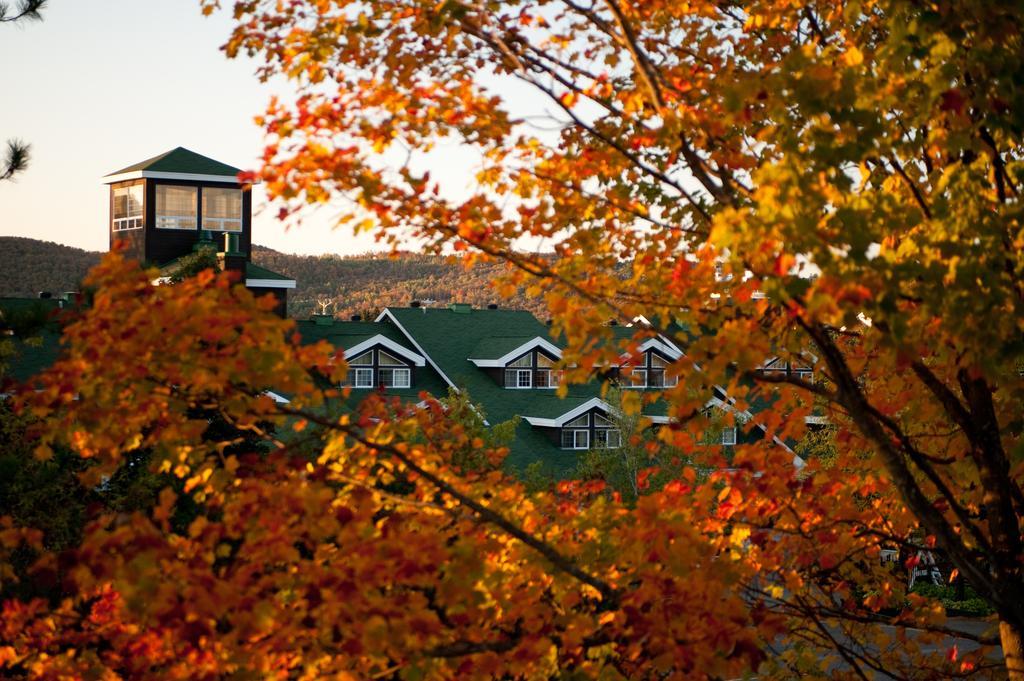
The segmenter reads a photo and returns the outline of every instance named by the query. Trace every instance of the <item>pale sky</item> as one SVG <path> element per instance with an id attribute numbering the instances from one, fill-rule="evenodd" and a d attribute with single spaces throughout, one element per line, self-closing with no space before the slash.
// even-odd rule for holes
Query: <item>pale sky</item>
<path id="1" fill-rule="evenodd" d="M 254 78 L 255 63 L 244 59 L 228 60 L 219 49 L 232 29 L 229 11 L 203 18 L 196 0 L 51 0 L 42 21 L 0 26 L 0 62 L 3 66 L 3 101 L 0 105 L 0 144 L 17 137 L 32 144 L 32 165 L 13 182 L 0 182 L 0 235 L 32 237 L 92 250 L 107 250 L 108 191 L 101 178 L 110 172 L 180 146 L 238 167 L 253 168 L 263 146 L 262 133 L 251 120 L 263 110 L 274 89 Z M 285 252 L 309 254 L 365 252 L 373 247 L 372 238 L 330 228 L 339 209 L 327 208 L 305 218 L 301 227 L 287 231 L 273 216 L 274 210 L 257 211 L 267 198 L 257 186 L 254 204 L 254 242 Z M 449 148 L 441 168 L 432 168 L 432 173 L 464 174 L 471 159 Z"/>

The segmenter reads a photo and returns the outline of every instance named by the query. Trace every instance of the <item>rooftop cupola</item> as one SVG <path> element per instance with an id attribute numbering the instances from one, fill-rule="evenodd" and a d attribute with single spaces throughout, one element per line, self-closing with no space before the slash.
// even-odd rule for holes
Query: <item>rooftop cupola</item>
<path id="1" fill-rule="evenodd" d="M 251 191 L 238 181 L 239 169 L 183 148 L 179 147 L 160 155 L 121 169 L 106 176 L 104 180 L 110 187 L 110 247 L 118 241 L 126 242 L 128 255 L 145 262 L 162 265 L 191 252 L 206 231 L 217 245 L 223 248 L 226 234 L 232 235 L 232 255 L 240 255 L 249 261 L 251 245 Z"/>
<path id="2" fill-rule="evenodd" d="M 240 169 L 179 147 L 165 153 L 109 174 L 103 179 L 110 188 L 109 242 L 112 249 L 116 242 L 124 242 L 127 255 L 166 271 L 173 270 L 179 258 L 204 249 L 215 250 L 222 269 L 238 272 L 240 281 L 256 295 L 273 294 L 277 300 L 276 311 L 284 317 L 287 313 L 287 290 L 295 287 L 296 281 L 252 263 L 251 189 L 239 181 Z"/>

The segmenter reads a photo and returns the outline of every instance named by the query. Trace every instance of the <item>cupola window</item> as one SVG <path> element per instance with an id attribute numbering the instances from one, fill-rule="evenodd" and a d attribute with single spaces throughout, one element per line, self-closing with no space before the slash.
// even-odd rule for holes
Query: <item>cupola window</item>
<path id="1" fill-rule="evenodd" d="M 114 188 L 113 193 L 113 231 L 124 231 L 143 228 L 143 184 L 130 185 L 132 186 Z"/>
<path id="2" fill-rule="evenodd" d="M 156 189 L 156 227 L 162 229 L 195 230 L 197 226 L 197 203 L 198 189 L 194 187 L 163 185 L 157 184 Z"/>
<path id="3" fill-rule="evenodd" d="M 202 193 L 202 219 L 203 229 L 215 231 L 242 232 L 242 191 L 238 189 L 210 187 L 204 187 Z"/>

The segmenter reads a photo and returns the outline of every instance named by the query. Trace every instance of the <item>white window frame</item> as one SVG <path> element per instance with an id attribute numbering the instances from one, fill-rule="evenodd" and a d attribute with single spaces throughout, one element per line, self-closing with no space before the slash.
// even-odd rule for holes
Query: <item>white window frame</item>
<path id="1" fill-rule="evenodd" d="M 532 382 L 533 369 L 517 369 L 506 369 L 505 373 L 506 389 L 529 389 L 533 387 Z M 526 385 L 521 385 L 524 375 L 526 379 Z M 514 381 L 510 383 L 510 377 L 514 377 Z"/>
<path id="2" fill-rule="evenodd" d="M 218 187 L 203 187 L 201 200 L 202 206 L 202 224 L 201 229 L 205 230 L 235 233 L 241 233 L 243 230 L 242 218 L 244 211 L 244 197 L 241 189 L 237 189 Z M 238 218 L 216 218 L 207 216 L 207 191 L 224 191 L 237 192 L 240 196 Z M 218 226 L 210 226 L 211 222 Z"/>
<path id="3" fill-rule="evenodd" d="M 607 449 L 617 449 L 621 447 L 621 431 L 617 428 L 595 428 L 595 446 Z M 605 439 L 605 443 L 602 445 L 599 440 L 599 434 L 604 434 Z M 611 442 L 612 436 L 614 436 L 615 442 L 613 445 Z"/>
<path id="4" fill-rule="evenodd" d="M 561 432 L 561 449 L 566 450 L 586 450 L 590 448 L 589 437 L 590 433 L 588 429 L 563 429 Z M 573 446 L 566 446 L 565 439 L 567 434 L 571 434 Z M 581 447 L 580 441 L 581 435 L 583 442 Z"/>
<path id="5" fill-rule="evenodd" d="M 397 388 L 395 389 L 408 388 L 411 386 L 411 374 L 410 369 L 406 367 L 390 366 L 383 366 L 378 369 L 380 373 L 380 382 L 383 387 L 388 388 Z M 383 374 L 384 371 L 391 371 L 392 381 L 391 385 L 384 383 Z M 403 377 L 403 380 L 399 381 L 399 377 Z"/>
<path id="6" fill-rule="evenodd" d="M 647 386 L 648 370 L 645 368 L 632 368 L 628 376 L 629 380 L 629 384 L 625 386 L 625 388 L 640 389 L 645 389 Z M 639 374 L 643 374 L 643 379 L 642 383 L 635 380 L 634 376 Z"/>
<path id="7" fill-rule="evenodd" d="M 737 443 L 737 428 L 734 426 L 723 428 L 720 439 L 721 444 L 725 446 L 735 446 Z"/>
<path id="8" fill-rule="evenodd" d="M 117 199 L 117 195 L 123 192 L 129 199 L 126 204 L 126 208 L 129 212 L 125 217 L 113 219 L 113 231 L 120 232 L 139 229 L 143 229 L 144 211 L 144 186 L 136 184 L 123 187 L 118 187 L 113 189 L 115 206 Z M 133 189 L 140 191 L 142 195 L 142 200 L 139 204 L 137 214 L 132 214 L 130 197 Z"/>
<path id="9" fill-rule="evenodd" d="M 374 383 L 373 376 L 375 371 L 371 368 L 355 367 L 350 369 L 352 377 L 351 386 L 355 388 L 374 388 Z"/>

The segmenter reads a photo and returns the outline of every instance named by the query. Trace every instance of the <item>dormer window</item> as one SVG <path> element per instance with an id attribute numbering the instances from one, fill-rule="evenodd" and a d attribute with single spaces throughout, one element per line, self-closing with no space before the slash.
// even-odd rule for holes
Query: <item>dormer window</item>
<path id="1" fill-rule="evenodd" d="M 143 206 L 144 186 L 139 184 L 113 189 L 113 231 L 124 231 L 143 228 Z"/>
<path id="2" fill-rule="evenodd" d="M 347 360 L 350 368 L 344 384 L 354 388 L 411 388 L 411 370 L 408 364 L 382 349 L 369 350 Z"/>
<path id="3" fill-rule="evenodd" d="M 386 388 L 409 388 L 411 383 L 411 374 L 410 370 L 405 363 L 382 350 L 377 350 L 379 367 L 379 384 Z"/>
<path id="4" fill-rule="evenodd" d="M 668 375 L 667 372 L 670 362 L 660 355 L 651 350 L 642 354 L 642 363 L 631 367 L 623 367 L 622 372 L 624 378 L 629 380 L 626 387 L 639 389 L 648 388 L 668 388 L 676 386 L 678 381 L 677 377 Z"/>
<path id="5" fill-rule="evenodd" d="M 521 389 L 532 388 L 549 389 L 558 387 L 558 372 L 553 369 L 556 361 L 539 351 L 533 350 L 506 365 L 504 386 L 510 389 Z"/>
<path id="6" fill-rule="evenodd" d="M 584 415 L 565 424 L 562 429 L 561 436 L 561 443 L 562 449 L 583 450 L 589 449 L 590 443 L 589 415 Z"/>
<path id="7" fill-rule="evenodd" d="M 374 382 L 373 377 L 374 371 L 372 367 L 373 363 L 373 351 L 369 351 L 354 358 L 348 360 L 350 367 L 347 378 L 346 384 L 355 388 L 370 388 L 374 387 Z"/>
<path id="8" fill-rule="evenodd" d="M 813 382 L 813 368 L 809 366 L 799 364 L 795 362 L 789 362 L 782 358 L 776 357 L 766 362 L 759 370 L 762 374 L 769 375 L 794 376 L 806 382 Z"/>
<path id="9" fill-rule="evenodd" d="M 240 189 L 209 187 L 204 187 L 202 191 L 202 229 L 215 231 L 242 232 L 242 193 Z"/>
<path id="10" fill-rule="evenodd" d="M 600 414 L 595 413 L 583 415 L 564 424 L 561 430 L 561 448 L 568 450 L 586 450 L 591 448 L 614 449 L 621 447 L 621 433 L 614 423 Z"/>
<path id="11" fill-rule="evenodd" d="M 155 217 L 156 227 L 160 229 L 195 230 L 197 226 L 197 214 L 198 188 L 194 187 L 159 184 L 155 186 L 156 194 L 156 208 Z"/>

